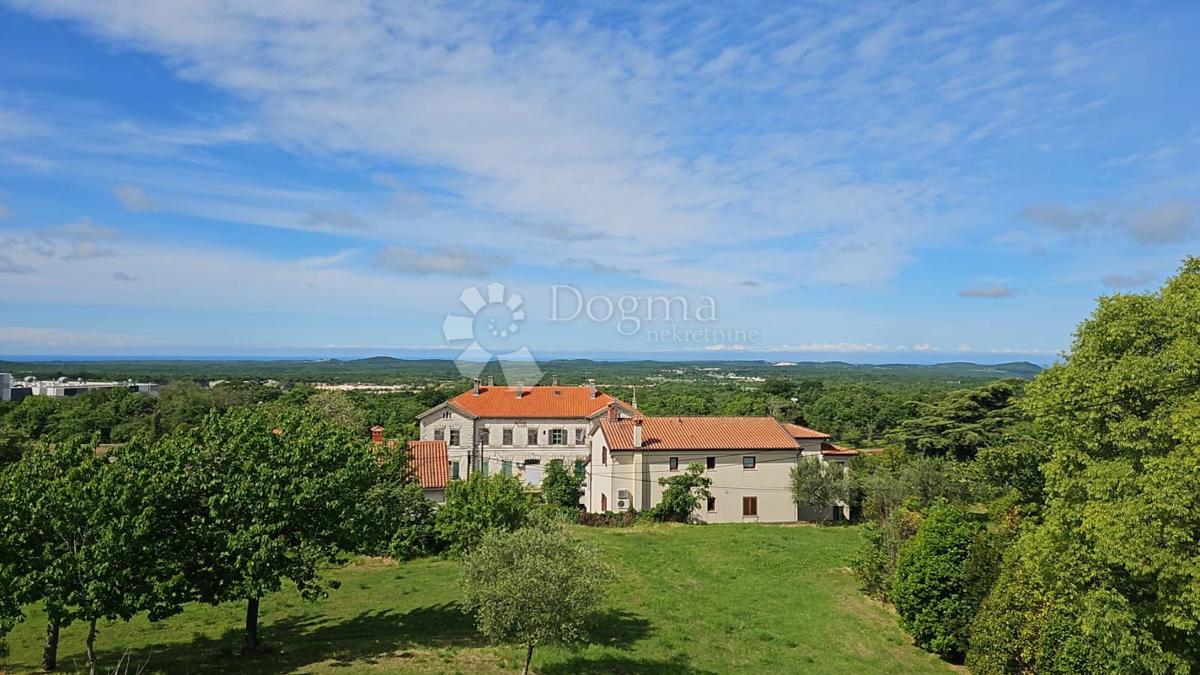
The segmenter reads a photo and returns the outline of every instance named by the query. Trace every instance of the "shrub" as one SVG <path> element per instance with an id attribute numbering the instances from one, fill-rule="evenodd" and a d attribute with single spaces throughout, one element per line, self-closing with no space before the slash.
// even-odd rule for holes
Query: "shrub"
<path id="1" fill-rule="evenodd" d="M 704 467 L 698 463 L 691 463 L 682 475 L 658 478 L 658 483 L 665 488 L 659 503 L 650 510 L 655 520 L 667 522 L 688 522 L 692 514 L 699 506 L 700 500 L 711 496 L 708 488 L 713 480 L 703 475 Z"/>
<path id="2" fill-rule="evenodd" d="M 477 546 L 487 532 L 492 530 L 511 531 L 523 525 L 534 503 L 534 498 L 518 478 L 500 475 L 485 476 L 479 472 L 473 472 L 466 481 L 453 481 L 446 487 L 444 504 L 436 511 L 436 532 L 449 552 L 454 555 L 462 555 Z"/>
<path id="3" fill-rule="evenodd" d="M 610 511 L 599 513 L 579 512 L 576 520 L 577 524 L 596 527 L 630 527 L 644 518 L 645 514 L 640 514 L 635 508 L 622 512 L 614 512 Z"/>
<path id="4" fill-rule="evenodd" d="M 583 493 L 584 475 L 572 472 L 568 472 L 564 467 L 562 460 L 555 459 L 549 462 L 542 484 L 541 494 L 543 499 L 547 504 L 576 509 L 582 508 L 580 503 Z"/>
<path id="5" fill-rule="evenodd" d="M 969 589 L 966 564 L 975 540 L 983 531 L 983 522 L 957 507 L 942 506 L 931 510 L 914 537 L 901 548 L 892 589 L 892 598 L 904 625 L 919 646 L 948 658 L 959 659 L 967 652 L 970 623 L 976 612 L 980 600 Z"/>

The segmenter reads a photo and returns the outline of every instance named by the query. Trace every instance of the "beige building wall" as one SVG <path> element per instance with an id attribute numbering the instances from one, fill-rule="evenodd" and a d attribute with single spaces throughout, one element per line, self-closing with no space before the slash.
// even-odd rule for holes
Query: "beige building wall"
<path id="1" fill-rule="evenodd" d="M 803 457 L 820 457 L 820 441 L 801 441 L 797 450 L 739 451 L 725 449 L 706 451 L 609 451 L 602 430 L 598 428 L 591 436 L 591 450 L 589 470 L 589 489 L 585 503 L 589 512 L 616 511 L 634 508 L 640 511 L 653 507 L 661 500 L 663 489 L 657 478 L 682 474 L 691 462 L 706 467 L 705 475 L 712 479 L 713 508 L 704 502 L 693 515 L 700 521 L 712 523 L 762 522 L 791 522 L 816 518 L 799 512 L 790 492 L 790 470 Z M 743 500 L 746 496 L 756 498 L 757 515 L 743 515 Z M 743 457 L 755 457 L 755 469 L 743 468 Z M 677 458 L 677 470 L 671 471 L 671 457 Z M 710 456 L 716 466 L 707 468 Z"/>

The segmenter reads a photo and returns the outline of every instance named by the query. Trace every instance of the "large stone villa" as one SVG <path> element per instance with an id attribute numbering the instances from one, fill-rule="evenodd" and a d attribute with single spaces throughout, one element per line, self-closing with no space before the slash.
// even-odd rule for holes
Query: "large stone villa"
<path id="1" fill-rule="evenodd" d="M 787 522 L 849 518 L 849 507 L 841 503 L 823 514 L 795 505 L 790 492 L 790 468 L 802 461 L 817 461 L 841 471 L 859 451 L 834 445 L 828 434 L 768 417 L 644 416 L 633 406 L 602 392 L 591 382 L 582 386 L 558 386 L 556 377 L 549 386 L 502 386 L 476 381 L 472 389 L 420 414 L 420 439 L 408 444 L 415 474 L 430 497 L 440 502 L 446 482 L 466 478 L 472 471 L 518 476 L 536 488 L 541 482 L 543 469 L 552 459 L 587 475 L 582 505 L 590 512 L 645 510 L 659 503 L 663 489 L 657 479 L 685 471 L 690 463 L 700 463 L 711 480 L 710 496 L 694 516 L 705 522 Z"/>

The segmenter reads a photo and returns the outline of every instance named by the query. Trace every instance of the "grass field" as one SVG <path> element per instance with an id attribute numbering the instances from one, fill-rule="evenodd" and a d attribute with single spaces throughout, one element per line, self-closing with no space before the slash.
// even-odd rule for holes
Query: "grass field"
<path id="1" fill-rule="evenodd" d="M 540 648 L 533 658 L 537 673 L 716 673 L 739 672 L 873 673 L 947 672 L 952 667 L 912 646 L 889 611 L 859 594 L 844 563 L 860 538 L 857 529 L 796 526 L 716 525 L 708 526 L 660 526 L 622 530 L 577 528 L 578 533 L 605 549 L 616 573 L 604 609 L 590 632 L 594 644 L 574 650 L 554 647 Z M 459 566 L 453 561 L 431 560 L 400 564 L 362 558 L 331 573 L 343 584 L 325 600 L 309 604 L 289 590 L 263 600 L 263 635 L 275 651 L 249 660 L 238 657 L 242 605 L 190 606 L 182 614 L 154 625 L 143 619 L 101 626 L 97 644 L 104 673 L 111 671 L 124 656 L 132 663 L 129 672 L 205 673 L 505 672 L 520 668 L 524 653 L 519 648 L 490 644 L 475 633 L 471 620 L 459 611 Z M 12 654 L 0 670 L 27 673 L 38 666 L 44 618 L 35 611 L 11 635 Z M 60 669 L 67 671 L 84 669 L 84 626 L 74 625 L 61 632 Z"/>

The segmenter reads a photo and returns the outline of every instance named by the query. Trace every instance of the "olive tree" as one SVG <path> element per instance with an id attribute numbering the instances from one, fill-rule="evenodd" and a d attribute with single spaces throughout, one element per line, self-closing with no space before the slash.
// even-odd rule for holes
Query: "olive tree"
<path id="1" fill-rule="evenodd" d="M 600 602 L 609 573 L 598 550 L 573 537 L 563 526 L 545 522 L 537 526 L 526 527 L 512 532 L 489 531 L 478 548 L 465 559 L 465 609 L 474 613 L 480 633 L 496 640 L 511 642 L 526 647 L 524 673 L 528 674 L 535 647 L 543 644 L 579 642 L 586 639 L 585 625 Z"/>
<path id="2" fill-rule="evenodd" d="M 653 509 L 652 513 L 657 520 L 671 522 L 687 522 L 692 514 L 699 506 L 702 500 L 712 496 L 708 488 L 712 485 L 712 479 L 704 475 L 704 467 L 698 463 L 690 463 L 685 471 L 679 476 L 661 477 L 657 480 L 664 488 L 660 501 Z"/>

